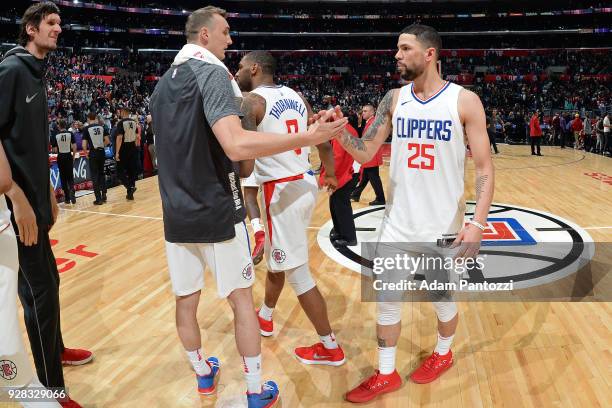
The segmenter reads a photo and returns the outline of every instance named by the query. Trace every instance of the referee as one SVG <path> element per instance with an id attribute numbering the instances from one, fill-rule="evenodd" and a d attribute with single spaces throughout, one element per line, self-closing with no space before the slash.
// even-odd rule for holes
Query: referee
<path id="1" fill-rule="evenodd" d="M 107 201 L 107 190 L 104 170 L 105 158 L 105 152 L 104 147 L 110 144 L 110 139 L 108 133 L 103 126 L 99 124 L 95 112 L 91 111 L 88 115 L 88 122 L 82 131 L 82 147 L 85 152 L 89 149 L 89 163 L 94 191 L 95 197 L 94 205 L 101 205 Z"/>
<path id="2" fill-rule="evenodd" d="M 137 130 L 137 123 L 129 117 L 130 110 L 126 105 L 120 104 L 119 107 L 121 119 L 117 123 L 115 131 L 115 159 L 117 162 L 117 169 L 118 175 L 121 181 L 126 188 L 127 191 L 126 200 L 134 200 L 135 182 L 137 177 L 138 153 L 136 146 Z"/>
<path id="3" fill-rule="evenodd" d="M 11 221 L 18 236 L 18 254 L 19 262 L 18 293 L 24 310 L 25 322 L 38 377 L 47 388 L 65 388 L 62 364 L 84 364 L 92 359 L 92 352 L 64 348 L 60 325 L 59 276 L 49 239 L 49 231 L 55 222 L 59 211 L 50 182 L 48 159 L 49 127 L 48 122 L 44 59 L 47 53 L 56 49 L 58 36 L 61 32 L 59 10 L 56 5 L 50 2 L 35 3 L 27 9 L 22 18 L 18 41 L 20 45 L 8 51 L 0 65 L 0 139 L 10 165 L 12 176 L 11 188 L 6 194 L 11 215 Z M 80 407 L 73 400 L 61 403 L 66 407 Z"/>

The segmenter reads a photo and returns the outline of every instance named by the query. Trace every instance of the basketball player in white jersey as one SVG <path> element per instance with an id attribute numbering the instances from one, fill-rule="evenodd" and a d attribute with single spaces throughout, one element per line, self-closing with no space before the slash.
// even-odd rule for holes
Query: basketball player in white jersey
<path id="1" fill-rule="evenodd" d="M 473 258 L 477 255 L 494 190 L 494 168 L 491 160 L 484 109 L 477 95 L 457 85 L 443 80 L 436 69 L 441 43 L 440 35 L 431 26 L 411 25 L 401 32 L 398 42 L 397 63 L 402 79 L 413 82 L 400 88 L 389 91 L 380 104 L 375 121 L 360 140 L 345 134 L 339 138 L 347 150 L 360 163 L 368 162 L 391 132 L 392 138 L 392 150 L 390 166 L 389 198 L 380 231 L 379 242 L 427 243 L 448 242 L 457 248 L 455 257 Z M 345 395 L 349 402 L 367 402 L 381 394 L 397 390 L 403 381 L 395 369 L 396 347 L 401 328 L 401 304 L 397 302 L 377 302 L 377 328 L 379 367 L 374 374 Z M 434 351 L 409 377 L 415 383 L 427 383 L 435 380 L 453 364 L 451 345 L 458 321 L 457 308 L 453 301 L 433 302 L 437 315 L 438 341 Z M 464 162 L 466 154 L 466 140 L 470 147 L 475 166 L 477 199 L 474 217 L 464 225 Z"/>
<path id="2" fill-rule="evenodd" d="M 9 389 L 16 390 L 28 390 L 39 392 L 44 388 L 33 371 L 24 347 L 22 334 L 18 324 L 17 303 L 17 288 L 19 263 L 16 237 L 10 222 L 10 214 L 3 194 L 11 189 L 12 181 L 11 170 L 2 145 L 0 142 L 0 282 L 0 320 L 2 327 L 2 334 L 0 338 L 0 397 L 7 397 L 2 393 L 8 393 Z M 24 407 L 58 408 L 61 406 L 55 401 L 50 402 L 21 402 Z"/>
<path id="3" fill-rule="evenodd" d="M 305 364 L 321 364 L 339 366 L 345 362 L 344 352 L 336 340 L 330 325 L 325 301 L 312 278 L 309 268 L 307 231 L 315 204 L 318 186 L 308 160 L 308 151 L 304 148 L 256 159 L 254 172 L 256 181 L 261 187 L 262 201 L 265 207 L 263 217 L 266 237 L 265 246 L 265 257 L 268 268 L 265 299 L 258 313 L 262 336 L 273 335 L 272 313 L 284 286 L 285 276 L 295 292 L 302 307 L 318 333 L 321 341 L 309 347 L 298 347 L 295 351 L 296 357 Z M 275 84 L 273 77 L 277 62 L 269 52 L 255 51 L 244 56 L 235 77 L 242 91 L 249 91 L 243 101 L 242 110 L 244 114 L 243 128 L 276 133 L 291 134 L 306 130 L 312 110 L 306 100 L 290 88 Z M 334 172 L 333 153 L 328 142 L 316 146 L 326 169 L 332 169 L 332 173 L 327 175 L 325 184 L 330 191 L 337 185 Z"/>

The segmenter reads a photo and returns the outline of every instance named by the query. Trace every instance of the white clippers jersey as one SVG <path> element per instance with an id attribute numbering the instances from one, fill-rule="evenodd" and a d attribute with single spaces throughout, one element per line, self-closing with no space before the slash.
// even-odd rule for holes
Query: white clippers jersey
<path id="1" fill-rule="evenodd" d="M 64 132 L 60 132 L 55 135 L 56 142 L 55 144 L 57 147 L 59 153 L 71 153 L 71 146 L 74 141 L 72 133 L 66 131 Z"/>
<path id="2" fill-rule="evenodd" d="M 393 129 L 387 206 L 382 228 L 381 240 L 392 242 L 431 242 L 446 236 L 450 237 L 456 235 L 464 224 L 465 203 L 463 199 L 464 189 L 464 164 L 466 153 L 463 128 L 458 113 L 458 97 L 463 88 L 453 83 L 447 82 L 440 90 L 426 101 L 418 99 L 410 84 L 401 88 L 392 120 Z"/>
<path id="3" fill-rule="evenodd" d="M 252 91 L 254 93 L 264 98 L 266 102 L 266 112 L 262 122 L 257 126 L 258 131 L 287 134 L 303 132 L 307 131 L 308 117 L 307 109 L 301 97 L 294 91 L 286 86 L 261 86 Z M 301 148 L 296 150 L 259 158 L 255 162 L 254 172 L 257 183 L 261 184 L 268 181 L 276 180 L 305 173 L 311 168 L 308 160 L 309 148 Z"/>

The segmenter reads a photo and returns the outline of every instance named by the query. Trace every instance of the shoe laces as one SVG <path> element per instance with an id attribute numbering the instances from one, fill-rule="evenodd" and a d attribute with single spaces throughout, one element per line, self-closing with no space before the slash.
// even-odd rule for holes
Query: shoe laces
<path id="1" fill-rule="evenodd" d="M 275 389 L 275 387 L 270 384 L 266 383 L 265 382 L 262 386 L 262 391 L 274 391 Z"/>
<path id="2" fill-rule="evenodd" d="M 368 380 L 366 384 L 366 388 L 371 389 L 376 385 L 379 381 L 380 372 L 377 370 L 375 374 Z"/>
<path id="3" fill-rule="evenodd" d="M 206 360 L 208 365 L 209 365 L 211 369 L 214 368 L 219 368 L 219 363 L 213 360 L 212 361 L 210 360 Z"/>
<path id="4" fill-rule="evenodd" d="M 434 369 L 438 362 L 440 357 L 439 353 L 435 352 L 425 360 L 422 367 L 428 371 L 432 371 Z"/>

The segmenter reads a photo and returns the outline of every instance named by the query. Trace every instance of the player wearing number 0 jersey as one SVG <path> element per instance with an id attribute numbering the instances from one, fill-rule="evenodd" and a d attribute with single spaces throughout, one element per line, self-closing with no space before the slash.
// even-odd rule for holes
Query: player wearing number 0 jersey
<path id="1" fill-rule="evenodd" d="M 389 91 L 379 105 L 376 118 L 362 139 L 354 138 L 345 133 L 340 139 L 345 148 L 359 163 L 367 162 L 391 133 L 392 139 L 392 152 L 390 165 L 389 198 L 380 231 L 378 249 L 391 246 L 383 243 L 407 243 L 414 248 L 418 242 L 442 246 L 433 251 L 451 256 L 472 258 L 477 255 L 493 194 L 494 182 L 494 171 L 491 159 L 484 110 L 477 95 L 459 86 L 442 80 L 436 68 L 441 44 L 440 36 L 432 27 L 414 24 L 404 29 L 398 39 L 397 63 L 402 79 L 413 82 L 400 88 Z M 349 402 L 367 402 L 382 394 L 401 388 L 402 380 L 395 368 L 396 345 L 401 331 L 401 306 L 400 302 L 380 301 L 388 294 L 378 293 L 377 314 L 377 327 L 379 370 L 345 395 Z M 427 383 L 435 380 L 453 364 L 453 356 L 450 349 L 458 321 L 457 309 L 450 292 L 430 294 L 437 314 L 438 340 L 434 351 L 409 377 L 415 383 Z M 471 149 L 476 171 L 476 206 L 473 219 L 464 226 L 464 163 L 466 152 L 466 136 Z M 446 244 L 452 244 L 454 250 L 446 249 Z M 421 270 L 420 274 L 434 271 Z"/>
<path id="2" fill-rule="evenodd" d="M 343 351 L 336 341 L 328 319 L 326 305 L 310 273 L 308 263 L 308 238 L 306 233 L 315 204 L 318 188 L 317 183 L 308 161 L 308 153 L 304 148 L 255 159 L 255 179 L 261 186 L 266 242 L 265 256 L 268 268 L 265 299 L 258 313 L 262 336 L 273 335 L 272 313 L 284 285 L 285 275 L 320 337 L 320 342 L 308 347 L 299 347 L 294 351 L 298 360 L 306 364 L 322 364 L 336 366 L 343 364 L 345 360 Z M 256 51 L 243 56 L 235 77 L 242 91 L 251 91 L 243 100 L 243 126 L 247 129 L 285 134 L 292 134 L 306 130 L 312 111 L 305 99 L 289 88 L 275 84 L 273 78 L 276 62 L 268 52 Z M 335 189 L 336 183 L 331 145 L 327 142 L 317 145 L 325 169 L 332 169 L 332 174 L 327 174 L 324 184 L 330 189 Z"/>

